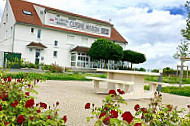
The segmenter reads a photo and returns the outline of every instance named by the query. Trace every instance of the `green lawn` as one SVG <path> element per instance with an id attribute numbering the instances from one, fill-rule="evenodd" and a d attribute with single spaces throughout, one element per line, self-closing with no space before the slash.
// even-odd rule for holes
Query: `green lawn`
<path id="1" fill-rule="evenodd" d="M 165 83 L 175 84 L 179 84 L 179 79 L 180 81 L 179 77 L 163 77 L 162 82 Z M 159 77 L 151 76 L 146 76 L 145 80 L 148 81 L 158 81 Z M 190 78 L 183 78 L 183 84 L 190 84 Z"/>
<path id="2" fill-rule="evenodd" d="M 174 94 L 183 96 L 187 96 L 190 97 L 190 86 L 180 87 L 182 88 L 172 86 L 170 87 L 162 87 L 161 92 L 166 93 Z M 144 88 L 145 90 L 149 90 L 149 86 L 145 85 L 147 86 L 144 86 Z"/>
<path id="3" fill-rule="evenodd" d="M 90 81 L 84 77 L 89 76 L 99 77 L 106 78 L 106 74 L 90 74 L 74 73 L 28 73 L 28 78 L 30 79 L 34 79 L 49 80 L 75 80 L 86 81 Z M 26 77 L 26 73 L 22 72 L 18 72 L 20 73 L 5 73 L 4 76 L 5 77 L 9 76 L 16 79 L 17 78 L 22 78 Z"/>

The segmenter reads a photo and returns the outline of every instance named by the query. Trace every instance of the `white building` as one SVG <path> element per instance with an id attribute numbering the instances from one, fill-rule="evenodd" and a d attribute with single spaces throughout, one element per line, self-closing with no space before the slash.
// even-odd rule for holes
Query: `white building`
<path id="1" fill-rule="evenodd" d="M 111 40 L 119 44 L 124 48 L 126 46 L 127 42 L 119 33 L 110 22 L 104 21 L 72 13 L 65 11 L 52 8 L 41 5 L 20 0 L 7 0 L 4 12 L 1 20 L 0 29 L 0 51 L 9 52 L 21 53 L 25 61 L 29 61 L 33 63 L 37 62 L 41 63 L 50 64 L 55 63 L 61 66 L 71 67 L 93 67 L 93 63 L 90 62 L 90 58 L 87 53 L 92 43 L 98 38 L 106 38 Z"/>

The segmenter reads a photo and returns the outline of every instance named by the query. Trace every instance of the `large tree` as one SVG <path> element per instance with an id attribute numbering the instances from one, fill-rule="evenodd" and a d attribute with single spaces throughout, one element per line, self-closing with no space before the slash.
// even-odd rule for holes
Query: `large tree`
<path id="1" fill-rule="evenodd" d="M 106 63 L 108 63 L 108 60 L 112 60 L 117 61 L 121 60 L 123 55 L 123 49 L 120 45 L 116 44 L 109 40 L 100 38 L 96 40 L 92 45 L 88 53 L 89 53 L 90 57 L 96 60 L 104 59 L 105 61 L 105 66 L 106 68 Z"/>
<path id="2" fill-rule="evenodd" d="M 138 64 L 142 63 L 146 61 L 146 58 L 144 54 L 129 50 L 125 50 L 124 52 L 123 50 L 123 56 L 122 61 L 126 61 L 131 62 L 131 70 L 132 68 L 132 64 Z"/>

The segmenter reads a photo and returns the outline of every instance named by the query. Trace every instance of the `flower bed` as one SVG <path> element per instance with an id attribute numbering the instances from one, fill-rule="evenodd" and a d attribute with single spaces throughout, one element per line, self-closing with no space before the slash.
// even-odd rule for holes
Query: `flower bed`
<path id="1" fill-rule="evenodd" d="M 34 97 L 29 94 L 33 93 L 37 93 L 34 89 L 34 88 L 39 81 L 39 79 L 34 80 L 30 80 L 27 76 L 27 74 L 24 78 L 20 79 L 14 79 L 14 80 L 10 77 L 2 78 L 3 74 L 1 70 L 0 73 L 0 124 L 1 126 L 5 125 L 6 126 L 11 125 L 9 126 L 22 125 L 28 126 L 35 125 L 33 126 L 51 125 L 55 125 L 53 126 L 60 125 L 58 126 L 64 125 L 67 120 L 67 116 L 63 116 L 63 118 L 59 118 L 57 106 L 59 105 L 59 102 L 56 102 L 53 107 L 49 106 L 45 103 L 43 102 L 35 103 Z"/>
<path id="2" fill-rule="evenodd" d="M 151 103 L 146 107 L 140 107 L 139 103 L 134 106 L 135 114 L 133 114 L 129 111 L 122 111 L 120 108 L 120 104 L 124 104 L 127 105 L 127 104 L 122 98 L 120 95 L 124 94 L 124 92 L 118 89 L 117 92 L 118 92 L 117 94 L 115 90 L 110 90 L 109 94 L 103 102 L 103 105 L 100 107 L 95 107 L 95 104 L 87 103 L 86 102 L 85 109 L 92 111 L 91 112 L 92 116 L 86 118 L 88 123 L 91 119 L 96 119 L 95 126 L 101 126 L 105 125 L 114 126 L 189 126 L 190 124 L 190 105 L 186 106 L 189 108 L 189 112 L 187 115 L 183 115 L 184 110 L 186 109 L 177 110 L 177 108 L 172 105 L 168 104 L 162 104 L 162 95 L 159 93 L 155 93 L 155 98 L 151 99 Z"/>

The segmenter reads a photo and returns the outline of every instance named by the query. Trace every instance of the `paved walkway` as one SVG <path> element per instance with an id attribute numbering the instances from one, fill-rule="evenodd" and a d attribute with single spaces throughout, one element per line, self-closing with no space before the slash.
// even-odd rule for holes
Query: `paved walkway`
<path id="1" fill-rule="evenodd" d="M 48 81 L 38 84 L 39 88 L 35 89 L 40 93 L 36 96 L 38 97 L 38 101 L 40 101 L 48 103 L 48 105 L 52 105 L 57 101 L 61 102 L 60 103 L 59 108 L 60 110 L 61 108 L 60 115 L 67 115 L 68 119 L 67 125 L 70 126 L 93 126 L 93 122 L 89 123 L 86 123 L 86 117 L 90 116 L 91 115 L 89 110 L 85 110 L 84 107 L 87 102 L 93 103 L 97 106 L 101 106 L 102 104 L 102 100 L 105 99 L 106 95 L 99 95 L 94 93 L 94 90 L 92 82 L 84 81 Z M 168 94 L 163 94 L 163 103 L 166 103 L 173 104 L 179 107 L 179 108 L 184 107 L 186 107 L 189 103 L 190 105 L 190 97 L 186 97 Z M 143 99 L 139 100 L 129 100 L 127 101 L 128 105 L 126 106 L 121 106 L 124 111 L 129 111 L 134 112 L 133 108 L 136 103 L 140 104 L 140 106 L 145 106 L 149 103 L 149 99 Z"/>

